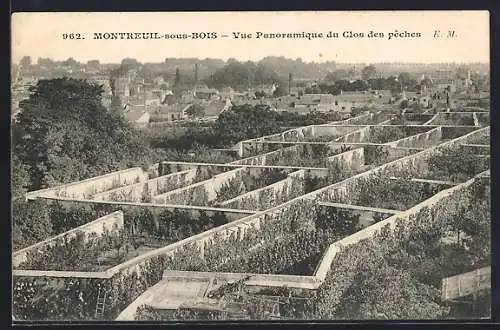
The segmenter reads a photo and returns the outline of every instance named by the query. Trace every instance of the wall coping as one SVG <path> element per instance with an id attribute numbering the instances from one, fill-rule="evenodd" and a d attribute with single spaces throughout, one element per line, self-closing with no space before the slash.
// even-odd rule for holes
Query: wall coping
<path id="1" fill-rule="evenodd" d="M 45 192 L 54 191 L 70 187 L 83 183 L 87 183 L 93 181 L 110 177 L 117 175 L 124 174 L 128 172 L 132 172 L 135 171 L 140 170 L 144 172 L 141 167 L 134 167 L 130 168 L 113 172 L 99 176 L 94 177 L 78 181 L 60 185 L 52 187 L 42 189 L 28 192 L 26 194 L 26 199 L 27 199 L 36 193 L 41 193 Z"/>
<path id="2" fill-rule="evenodd" d="M 28 251 L 37 247 L 43 246 L 48 243 L 64 237 L 70 234 L 78 232 L 87 227 L 89 227 L 107 218 L 116 216 L 123 219 L 124 215 L 122 210 L 118 210 L 98 218 L 92 221 L 57 235 L 19 250 L 12 253 L 14 257 L 15 256 Z"/>
<path id="3" fill-rule="evenodd" d="M 49 197 L 39 196 L 38 199 L 52 200 L 57 201 L 76 202 L 92 204 L 92 203 L 99 204 L 123 205 L 130 206 L 135 206 L 152 207 L 170 209 L 181 209 L 196 210 L 217 211 L 230 213 L 234 213 L 253 214 L 258 212 L 253 210 L 236 209 L 220 208 L 205 206 L 180 205 L 172 204 L 160 204 L 150 203 L 128 202 L 95 200 L 89 199 L 82 199 L 67 197 Z"/>
<path id="4" fill-rule="evenodd" d="M 390 145 L 396 147 L 397 147 L 398 144 L 402 142 L 410 141 L 416 137 L 424 136 L 428 134 L 441 131 L 441 127 L 439 126 L 434 128 L 433 128 L 425 132 L 416 134 L 411 136 L 407 137 L 397 140 L 385 143 L 387 144 L 385 145 Z"/>
<path id="5" fill-rule="evenodd" d="M 434 204 L 451 195 L 457 191 L 461 190 L 473 184 L 480 177 L 490 170 L 481 173 L 461 184 L 445 189 L 404 211 L 402 211 L 383 220 L 365 228 L 357 232 L 331 244 L 321 259 L 314 274 L 319 280 L 323 281 L 331 267 L 334 258 L 338 250 L 345 246 L 355 244 L 364 239 L 366 235 L 380 230 L 388 224 L 394 223 L 399 219 L 406 220 L 411 216 L 419 213 L 424 208 Z M 358 237 L 360 238 L 356 240 L 352 239 Z"/>
<path id="6" fill-rule="evenodd" d="M 273 189 L 275 187 L 285 184 L 285 183 L 290 181 L 295 177 L 303 173 L 305 174 L 305 170 L 302 169 L 288 174 L 286 178 L 269 185 L 259 188 L 253 190 L 237 196 L 231 199 L 224 201 L 219 204 L 222 206 L 228 204 L 237 200 L 239 200 L 252 195 L 257 194 L 262 191 L 269 189 Z"/>
<path id="7" fill-rule="evenodd" d="M 216 175 L 215 175 L 208 179 L 199 182 L 193 183 L 183 187 L 177 188 L 173 190 L 155 196 L 152 198 L 161 198 L 178 193 L 184 191 L 197 187 L 207 185 L 205 184 L 209 183 L 214 180 L 224 176 L 228 174 L 238 173 L 243 171 L 246 169 L 242 168 L 236 168 L 236 169 L 225 171 Z"/>
<path id="8" fill-rule="evenodd" d="M 237 169 L 240 168 L 266 168 L 289 169 L 294 169 L 299 170 L 301 169 L 308 170 L 327 169 L 325 168 L 309 167 L 291 166 L 269 165 L 252 165 L 248 164 L 218 163 L 197 163 L 195 162 L 191 163 L 178 161 L 167 161 L 163 163 L 172 164 L 200 166 L 208 166 L 229 167 L 233 167 Z M 253 156 L 248 158 L 242 159 L 243 160 L 251 159 L 258 156 Z M 226 173 L 234 170 L 231 170 L 220 173 L 222 174 Z"/>
<path id="9" fill-rule="evenodd" d="M 193 169 L 188 169 L 190 170 L 186 170 L 168 174 L 149 179 L 141 182 L 128 185 L 116 188 L 99 193 L 92 195 L 92 197 L 100 197 L 104 195 L 112 193 L 117 192 L 125 188 L 131 188 L 140 187 L 144 185 L 145 184 L 152 183 L 159 180 L 178 175 L 186 174 L 191 171 L 193 171 Z"/>

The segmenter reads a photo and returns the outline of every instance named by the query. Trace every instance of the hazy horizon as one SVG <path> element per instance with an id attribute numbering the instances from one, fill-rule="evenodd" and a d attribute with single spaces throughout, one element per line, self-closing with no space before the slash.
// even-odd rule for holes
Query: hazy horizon
<path id="1" fill-rule="evenodd" d="M 375 62 L 364 61 L 356 62 L 344 62 L 328 60 L 318 61 L 306 61 L 301 59 L 303 63 L 307 64 L 314 63 L 318 64 L 332 62 L 341 65 L 358 64 L 375 65 L 379 64 L 390 65 L 424 65 L 461 64 L 476 64 L 489 65 L 491 61 L 484 61 L 486 62 L 479 61 L 459 62 L 455 61 L 445 62 L 411 62 L 397 61 Z M 165 63 L 165 59 L 184 60 L 197 60 L 201 61 L 206 60 L 221 60 L 227 63 L 229 59 L 234 59 L 240 62 L 258 62 L 268 57 L 278 58 L 279 57 L 283 57 L 288 60 L 297 60 L 297 58 L 288 57 L 283 55 L 268 55 L 263 57 L 249 60 L 247 59 L 241 59 L 233 57 L 224 58 L 206 57 L 193 57 L 189 56 L 183 57 L 164 57 L 155 61 L 144 62 L 134 57 L 140 64 L 160 64 Z M 32 64 L 36 64 L 38 58 L 49 59 L 55 62 L 60 62 L 65 61 L 71 58 L 80 63 L 85 64 L 89 61 L 94 60 L 98 60 L 101 65 L 121 65 L 122 60 L 133 58 L 125 56 L 114 62 L 105 62 L 98 58 L 91 58 L 83 60 L 74 56 L 70 56 L 66 58 L 36 57 L 27 54 L 20 57 L 28 56 L 31 57 Z M 12 64 L 19 64 L 20 59 L 16 62 L 12 62 Z"/>

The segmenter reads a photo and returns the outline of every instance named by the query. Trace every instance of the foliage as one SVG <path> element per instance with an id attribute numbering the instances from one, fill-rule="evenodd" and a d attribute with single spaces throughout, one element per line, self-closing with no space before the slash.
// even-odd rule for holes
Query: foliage
<path id="1" fill-rule="evenodd" d="M 370 128 L 370 135 L 369 139 L 371 143 L 386 143 L 391 141 L 395 141 L 406 137 L 405 132 L 398 127 L 378 127 L 374 126 Z"/>
<path id="2" fill-rule="evenodd" d="M 23 164 L 17 155 L 12 154 L 11 163 L 11 193 L 12 199 L 18 200 L 16 199 L 24 198 L 24 194 L 26 193 L 27 189 L 30 185 L 30 178 L 27 165 Z"/>
<path id="3" fill-rule="evenodd" d="M 61 78 L 49 80 L 39 80 L 37 85 L 31 88 L 29 99 L 20 102 L 21 111 L 13 128 L 13 149 L 21 160 L 28 168 L 31 179 L 31 189 L 37 189 L 50 185 L 72 181 L 101 174 L 147 161 L 152 155 L 142 139 L 120 114 L 107 111 L 102 105 L 101 96 L 103 89 L 99 85 L 76 79 Z"/>
<path id="4" fill-rule="evenodd" d="M 335 233 L 335 236 L 339 238 L 350 235 L 356 232 L 361 229 L 359 222 L 360 215 L 356 214 L 350 210 L 346 210 L 333 207 L 323 206 L 318 206 L 317 214 L 315 220 L 316 229 L 317 228 Z"/>
<path id="5" fill-rule="evenodd" d="M 460 148 L 444 148 L 441 153 L 433 155 L 429 158 L 428 163 L 429 172 L 428 176 L 432 178 L 448 180 L 455 182 L 462 182 L 483 171 L 487 170 L 489 167 L 489 158 L 482 158 L 468 152 L 464 149 Z"/>
<path id="6" fill-rule="evenodd" d="M 323 124 L 342 119 L 338 113 L 311 112 L 306 114 L 301 114 L 286 111 L 278 112 L 261 105 L 254 106 L 247 104 L 245 105 L 235 106 L 221 114 L 215 122 L 206 127 L 199 124 L 192 124 L 184 129 L 183 134 L 165 134 L 164 129 L 158 132 L 150 128 L 146 133 L 152 147 L 164 149 L 168 154 L 169 159 L 189 159 L 188 154 L 196 154 L 200 152 L 207 152 L 211 148 L 227 148 L 240 141 L 265 135 L 282 132 L 284 127 L 295 127 L 318 124 Z"/>
<path id="7" fill-rule="evenodd" d="M 376 67 L 372 65 L 370 65 L 363 68 L 361 73 L 364 80 L 367 80 L 374 77 L 376 75 L 377 71 L 376 72 Z"/>
<path id="8" fill-rule="evenodd" d="M 277 177 L 273 180 L 259 183 L 259 186 L 263 186 L 263 189 L 258 189 L 258 191 L 251 191 L 248 193 L 240 196 L 229 203 L 223 205 L 224 207 L 231 208 L 240 209 L 263 210 L 275 207 L 292 199 L 304 194 L 304 179 L 293 175 L 291 175 L 287 178 L 279 172 L 276 172 Z M 276 185 L 270 182 L 276 180 Z M 265 183 L 269 181 L 269 185 Z"/>
<path id="9" fill-rule="evenodd" d="M 103 210 L 95 209 L 73 205 L 68 207 L 56 202 L 51 204 L 48 208 L 48 211 L 53 229 L 55 234 L 59 234 L 75 228 L 107 214 L 107 210 Z"/>
<path id="10" fill-rule="evenodd" d="M 284 179 L 288 176 L 285 171 L 278 169 L 262 169 L 259 173 L 253 175 L 249 172 L 245 172 L 236 177 L 231 179 L 217 191 L 217 195 L 216 202 L 222 202 L 234 198 L 243 193 L 255 190 L 259 188 L 267 186 Z"/>
<path id="11" fill-rule="evenodd" d="M 364 149 L 364 154 L 365 164 L 369 165 L 374 164 L 374 165 L 378 165 L 382 164 L 386 162 L 389 156 L 389 151 L 385 148 L 382 146 L 367 145 L 363 147 Z"/>
<path id="12" fill-rule="evenodd" d="M 198 104 L 194 104 L 186 110 L 186 113 L 189 117 L 194 118 L 199 117 L 203 117 L 205 114 L 204 108 L 200 105 Z"/>
<path id="13" fill-rule="evenodd" d="M 142 321 L 181 321 L 185 320 L 189 321 L 198 320 L 206 321 L 229 320 L 227 316 L 227 312 L 215 310 L 181 308 L 174 310 L 158 310 L 148 305 L 142 305 L 137 308 L 135 320 Z"/>
<path id="14" fill-rule="evenodd" d="M 107 293 L 103 319 L 113 319 L 144 291 L 159 281 L 162 277 L 163 270 L 165 266 L 165 256 L 156 256 L 137 266 L 133 272 L 121 272 L 108 279 L 62 278 L 45 278 L 15 277 L 13 288 L 13 314 L 22 320 L 95 320 L 96 305 L 100 290 Z"/>
<path id="15" fill-rule="evenodd" d="M 258 246 L 258 248 L 251 250 L 238 258 L 235 258 L 230 261 L 213 268 L 213 271 L 249 273 L 276 274 L 312 275 L 316 266 L 317 261 L 328 245 L 333 242 L 334 238 L 327 233 L 320 230 L 312 230 L 302 229 L 290 235 L 282 236 Z"/>
<path id="16" fill-rule="evenodd" d="M 277 113 L 264 106 L 259 106 L 253 107 L 249 105 L 245 105 L 241 106 L 235 106 L 220 115 L 214 126 L 214 129 L 222 140 L 221 143 L 225 145 L 229 145 L 238 141 L 244 140 L 249 138 L 253 138 L 275 133 L 281 130 L 281 129 L 276 122 Z"/>
<path id="17" fill-rule="evenodd" d="M 121 231 L 116 228 L 110 232 L 106 231 L 100 236 L 94 235 L 87 235 L 82 232 L 78 232 L 72 237 L 65 237 L 58 239 L 52 244 L 41 249 L 39 248 L 28 254 L 27 261 L 19 265 L 17 269 L 44 270 L 88 271 L 99 271 L 98 259 L 104 251 L 112 250 L 114 248 L 118 248 L 118 254 L 115 261 L 121 262 L 119 251 L 120 247 L 124 244 Z"/>
<path id="18" fill-rule="evenodd" d="M 256 64 L 250 61 L 245 63 L 237 62 L 232 62 L 227 64 L 222 68 L 219 69 L 209 77 L 206 79 L 205 83 L 210 87 L 218 88 L 231 87 L 237 90 L 245 90 L 254 86 L 266 84 L 272 84 L 277 82 L 281 79 L 274 71 L 262 63 Z"/>
<path id="19" fill-rule="evenodd" d="M 54 234 L 53 226 L 48 208 L 45 203 L 39 201 L 27 202 L 19 199 L 12 201 L 12 238 L 13 250 L 18 250 L 49 238 Z"/>
<path id="20" fill-rule="evenodd" d="M 374 206 L 382 208 L 398 210 L 405 210 L 436 194 L 439 190 L 443 189 L 443 186 L 426 183 L 420 183 L 411 181 L 411 177 L 400 177 L 392 180 L 389 175 L 383 174 L 375 174 L 367 178 L 361 178 L 357 180 L 355 185 L 351 189 L 349 197 L 354 205 L 367 206 Z"/>
<path id="21" fill-rule="evenodd" d="M 400 218 L 393 232 L 385 226 L 375 237 L 348 246 L 340 251 L 331 267 L 326 280 L 320 288 L 315 298 L 308 302 L 307 312 L 308 318 L 321 319 L 433 319 L 449 317 L 449 309 L 440 302 L 440 284 L 442 278 L 469 271 L 491 262 L 490 254 L 489 237 L 491 222 L 490 207 L 488 201 L 488 190 L 484 188 L 484 183 L 478 181 L 471 186 L 446 197 L 430 209 L 424 208 L 416 215 L 403 222 Z M 462 204 L 468 211 L 468 215 L 462 224 L 482 229 L 469 232 L 467 242 L 463 242 L 459 245 L 444 239 L 450 227 L 454 227 L 458 218 L 462 218 L 463 214 L 455 204 Z"/>

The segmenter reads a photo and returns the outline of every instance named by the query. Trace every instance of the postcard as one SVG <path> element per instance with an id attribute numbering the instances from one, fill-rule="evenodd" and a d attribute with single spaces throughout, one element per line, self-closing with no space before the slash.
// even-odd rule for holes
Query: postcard
<path id="1" fill-rule="evenodd" d="M 487 319 L 491 317 L 490 52 L 489 12 L 485 11 L 288 11 L 279 12 L 19 12 L 12 15 L 11 111 L 12 277 L 12 322 L 28 321 L 131 321 L 366 320 L 422 320 Z"/>

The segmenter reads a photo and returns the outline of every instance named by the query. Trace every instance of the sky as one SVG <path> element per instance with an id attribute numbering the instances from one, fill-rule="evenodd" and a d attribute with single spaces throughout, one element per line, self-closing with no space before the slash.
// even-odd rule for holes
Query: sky
<path id="1" fill-rule="evenodd" d="M 116 63 L 125 58 L 134 58 L 141 62 L 163 62 L 166 57 L 186 57 L 257 60 L 267 56 L 284 56 L 288 58 L 319 62 L 332 61 L 347 63 L 411 62 L 422 63 L 449 62 L 489 62 L 489 15 L 487 11 L 423 11 L 311 12 L 145 12 L 123 13 L 15 13 L 12 17 L 12 59 L 16 64 L 24 56 L 31 56 L 34 62 L 38 57 L 48 57 L 54 60 L 64 60 L 70 57 L 82 62 L 97 59 L 102 63 Z M 220 36 L 216 39 L 194 40 L 190 39 L 130 40 L 93 40 L 93 34 L 107 32 L 153 32 L 159 35 L 200 32 L 215 32 Z M 256 39 L 256 32 L 269 33 L 323 33 L 323 37 L 314 40 L 300 39 Z M 388 33 L 400 32 L 419 33 L 421 37 L 392 37 L 389 41 Z M 84 40 L 63 40 L 63 34 L 78 33 Z M 252 38 L 234 40 L 233 32 L 252 34 Z M 384 37 L 367 37 L 370 31 L 384 33 Z M 325 38 L 329 31 L 338 33 L 340 38 Z M 347 37 L 350 31 L 365 35 L 357 38 Z M 455 31 L 454 37 L 446 37 L 447 31 Z M 439 29 L 439 37 L 434 36 Z"/>

